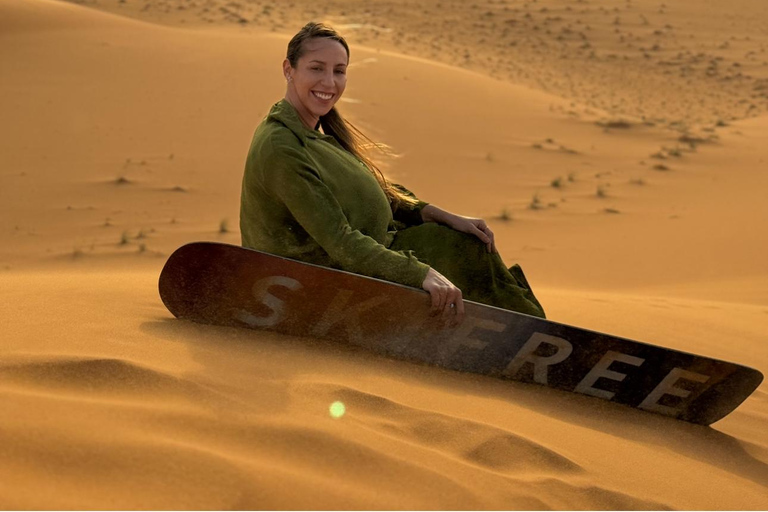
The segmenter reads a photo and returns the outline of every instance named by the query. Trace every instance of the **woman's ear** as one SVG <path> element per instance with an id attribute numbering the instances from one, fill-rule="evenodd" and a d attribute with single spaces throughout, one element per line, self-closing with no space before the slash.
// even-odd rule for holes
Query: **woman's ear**
<path id="1" fill-rule="evenodd" d="M 291 80 L 292 67 L 289 60 L 286 58 L 283 62 L 283 74 L 287 81 Z"/>

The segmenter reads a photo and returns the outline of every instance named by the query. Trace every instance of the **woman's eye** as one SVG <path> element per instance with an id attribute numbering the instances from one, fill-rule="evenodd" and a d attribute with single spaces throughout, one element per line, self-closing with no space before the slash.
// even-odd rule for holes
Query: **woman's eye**
<path id="1" fill-rule="evenodd" d="M 342 75 L 346 74 L 345 70 L 336 70 L 335 72 Z"/>
<path id="2" fill-rule="evenodd" d="M 315 66 L 316 67 L 312 67 L 311 70 L 315 71 L 319 71 L 323 70 L 319 67 Z"/>

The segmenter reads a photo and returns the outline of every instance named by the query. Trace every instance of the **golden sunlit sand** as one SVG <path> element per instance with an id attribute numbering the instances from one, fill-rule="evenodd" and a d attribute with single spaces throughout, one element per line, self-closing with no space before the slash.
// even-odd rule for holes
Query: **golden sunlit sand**
<path id="1" fill-rule="evenodd" d="M 768 509 L 768 390 L 765 383 L 733 413 L 708 429 L 570 393 L 390 360 L 352 347 L 264 332 L 198 325 L 173 319 L 157 296 L 157 276 L 173 249 L 194 239 L 238 243 L 239 193 L 245 156 L 254 128 L 285 90 L 280 67 L 290 36 L 309 19 L 331 21 L 353 44 L 349 83 L 338 108 L 372 138 L 388 143 L 399 156 L 383 160 L 389 176 L 445 210 L 488 219 L 505 262 L 519 262 L 552 320 L 768 370 L 768 204 L 765 200 L 768 124 L 767 6 L 759 0 L 655 2 L 525 1 L 334 4 L 245 2 L 0 0 L 0 321 L 1 503 L 3 508 L 192 508 Z"/>

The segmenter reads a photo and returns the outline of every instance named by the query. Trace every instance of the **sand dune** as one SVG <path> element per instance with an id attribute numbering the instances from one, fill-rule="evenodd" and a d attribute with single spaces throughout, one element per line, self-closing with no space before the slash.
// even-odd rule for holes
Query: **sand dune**
<path id="1" fill-rule="evenodd" d="M 331 508 L 556 508 L 631 509 L 763 507 L 768 456 L 762 433 L 766 403 L 764 390 L 713 429 L 698 427 L 599 401 L 542 388 L 392 361 L 359 349 L 297 338 L 198 325 L 169 319 L 155 299 L 152 273 L 95 272 L 88 274 L 38 273 L 3 277 L 7 299 L 2 312 L 4 318 L 33 318 L 40 308 L 49 312 L 39 323 L 15 323 L 6 346 L 0 388 L 8 413 L 4 422 L 4 480 L 14 482 L 14 492 L 5 491 L 3 501 L 17 507 L 58 507 Z M 327 414 L 330 402 L 344 401 L 348 414 L 336 421 Z M 31 297 L 27 290 L 44 288 L 48 282 L 46 297 Z M 57 331 L 56 326 L 74 317 L 84 320 Z M 726 433 L 731 425 L 739 432 L 736 438 Z M 88 316 L 82 313 L 83 304 L 90 304 Z M 78 283 L 66 277 L 83 277 Z"/>
<path id="2" fill-rule="evenodd" d="M 630 0 L 620 3 L 597 0 L 570 2 L 559 0 L 505 0 L 483 3 L 446 0 L 412 3 L 401 0 L 366 2 L 292 2 L 278 9 L 261 0 L 232 1 L 216 0 L 189 2 L 178 0 L 148 1 L 81 0 L 76 2 L 132 17 L 175 26 L 231 27 L 241 32 L 258 31 L 289 32 L 309 19 L 328 20 L 347 32 L 352 42 L 424 57 L 542 89 L 589 106 L 666 125 L 710 124 L 768 113 L 768 38 L 762 25 L 768 13 L 764 4 L 753 0 L 729 2 L 687 0 L 668 3 Z"/>
<path id="3" fill-rule="evenodd" d="M 408 7 L 397 3 L 327 5 L 327 12 L 300 1 L 282 9 L 258 2 L 92 1 L 82 6 L 50 0 L 0 0 L 0 109 L 4 114 L 0 129 L 0 400 L 3 404 L 0 502 L 3 508 L 604 509 L 765 509 L 768 505 L 768 391 L 764 383 L 737 411 L 707 429 L 582 396 L 391 360 L 354 347 L 268 333 L 198 325 L 173 319 L 157 297 L 157 276 L 172 249 L 190 240 L 240 241 L 236 230 L 243 161 L 252 130 L 284 90 L 279 68 L 290 33 L 312 15 L 347 29 L 353 43 L 349 85 L 341 107 L 353 122 L 401 155 L 385 161 L 387 173 L 425 199 L 451 211 L 489 219 L 504 260 L 521 263 L 552 319 L 768 370 L 765 330 L 768 299 L 766 174 L 768 123 L 762 85 L 765 36 L 758 21 L 766 8 L 758 1 L 731 2 L 727 23 L 713 25 L 724 9 L 718 2 L 631 3 L 491 2 L 476 7 L 452 1 Z M 346 404 L 346 415 L 334 420 L 328 407 L 337 400 Z"/>

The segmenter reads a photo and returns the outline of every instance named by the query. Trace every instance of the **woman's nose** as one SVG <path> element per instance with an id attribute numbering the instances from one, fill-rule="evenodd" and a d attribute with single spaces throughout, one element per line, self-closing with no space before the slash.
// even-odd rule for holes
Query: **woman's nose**
<path id="1" fill-rule="evenodd" d="M 333 71 L 329 72 L 331 73 L 325 73 L 323 74 L 322 83 L 324 86 L 333 87 L 335 82 L 334 83 L 334 78 Z"/>

